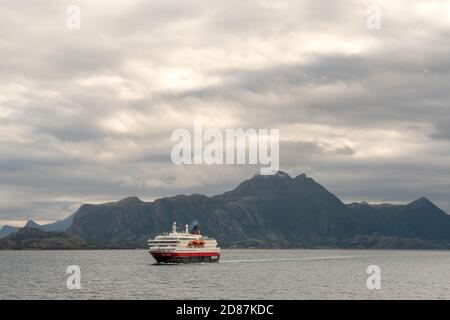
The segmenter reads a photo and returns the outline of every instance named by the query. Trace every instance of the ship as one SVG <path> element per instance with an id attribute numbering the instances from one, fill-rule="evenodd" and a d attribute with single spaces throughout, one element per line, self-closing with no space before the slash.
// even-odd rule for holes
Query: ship
<path id="1" fill-rule="evenodd" d="M 171 232 L 164 233 L 153 238 L 148 240 L 149 252 L 157 262 L 158 264 L 165 263 L 192 263 L 215 262 L 219 261 L 221 251 L 216 240 L 206 236 L 201 235 L 198 223 L 191 223 L 191 228 L 187 225 L 185 225 L 185 230 L 181 232 L 178 232 L 176 222 L 173 223 Z"/>

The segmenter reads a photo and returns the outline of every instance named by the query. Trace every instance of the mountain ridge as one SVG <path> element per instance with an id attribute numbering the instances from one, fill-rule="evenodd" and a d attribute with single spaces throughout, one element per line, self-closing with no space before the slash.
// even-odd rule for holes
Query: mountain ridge
<path id="1" fill-rule="evenodd" d="M 87 243 L 77 235 L 68 232 L 56 231 L 45 231 L 41 229 L 27 226 L 25 226 L 16 232 L 9 235 L 0 241 L 0 250 L 10 249 L 14 250 L 35 249 L 57 250 L 66 249 L 84 249 L 89 248 Z"/>
<path id="2" fill-rule="evenodd" d="M 446 247 L 450 242 L 450 216 L 433 204 L 429 199 L 422 197 L 404 205 L 372 205 L 366 202 L 346 204 L 313 179 L 303 173 L 293 178 L 283 171 L 271 176 L 255 175 L 251 178 L 242 182 L 235 188 L 227 192 L 209 197 L 201 194 L 179 195 L 157 199 L 151 202 L 146 202 L 134 196 L 128 197 L 118 201 L 100 204 L 83 204 L 73 215 L 73 220 L 66 232 L 78 236 L 91 247 L 120 248 L 145 247 L 147 239 L 167 230 L 173 221 L 183 224 L 199 219 L 203 233 L 215 237 L 223 247 L 251 247 L 272 248 L 297 247 L 312 248 L 316 247 L 341 248 L 353 247 L 376 248 L 421 248 Z"/>
<path id="3" fill-rule="evenodd" d="M 0 229 L 0 239 L 1 239 L 11 234 L 16 232 L 25 227 L 40 229 L 47 232 L 54 231 L 65 231 L 71 226 L 73 218 L 75 214 L 75 212 L 66 218 L 62 220 L 58 220 L 52 223 L 44 224 L 40 225 L 31 219 L 27 221 L 23 227 L 14 227 L 6 225 Z"/>

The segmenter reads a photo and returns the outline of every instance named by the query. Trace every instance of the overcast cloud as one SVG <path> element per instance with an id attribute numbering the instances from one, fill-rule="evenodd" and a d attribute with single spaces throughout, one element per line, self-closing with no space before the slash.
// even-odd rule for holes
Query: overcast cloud
<path id="1" fill-rule="evenodd" d="M 450 1 L 330 1 L 325 5 L 318 1 L 216 1 L 142 0 L 122 1 L 0 0 L 0 224 L 21 224 L 27 216 L 42 222 L 63 218 L 76 210 L 81 203 L 111 201 L 135 194 L 145 200 L 181 193 L 203 193 L 211 195 L 227 191 L 259 171 L 259 166 L 174 166 L 170 160 L 171 147 L 170 134 L 176 128 L 192 128 L 194 119 L 201 117 L 205 128 L 280 128 L 280 169 L 294 176 L 305 172 L 345 201 L 408 202 L 425 195 L 450 213 Z M 81 7 L 81 29 L 70 31 L 66 25 L 66 9 L 71 3 Z M 367 9 L 373 3 L 381 8 L 381 30 L 370 30 L 366 28 Z"/>

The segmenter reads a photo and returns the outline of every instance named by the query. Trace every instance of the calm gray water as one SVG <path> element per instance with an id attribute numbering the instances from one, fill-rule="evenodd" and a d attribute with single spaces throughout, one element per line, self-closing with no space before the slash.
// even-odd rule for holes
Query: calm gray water
<path id="1" fill-rule="evenodd" d="M 450 252 L 436 251 L 383 251 L 349 250 L 249 250 L 223 250 L 221 262 L 217 264 L 155 265 L 150 255 L 144 250 L 76 251 L 0 251 L 0 299 L 207 299 L 425 299 L 450 299 Z M 367 275 L 366 270 L 369 265 L 378 265 L 381 269 L 381 290 L 369 290 L 366 285 Z M 66 285 L 68 265 L 78 265 L 81 270 L 81 290 L 69 290 Z"/>

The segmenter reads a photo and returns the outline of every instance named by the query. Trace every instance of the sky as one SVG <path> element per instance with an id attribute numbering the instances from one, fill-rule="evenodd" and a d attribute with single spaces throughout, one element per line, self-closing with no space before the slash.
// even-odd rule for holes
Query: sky
<path id="1" fill-rule="evenodd" d="M 201 119 L 204 127 L 221 129 L 234 128 L 280 129 L 280 169 L 294 176 L 304 172 L 346 202 L 358 201 L 404 203 L 425 196 L 450 213 L 450 1 L 336 1 L 298 1 L 134 0 L 122 1 L 0 0 L 0 224 L 22 225 L 27 217 L 43 223 L 63 218 L 76 211 L 82 203 L 102 203 L 134 195 L 146 200 L 183 193 L 220 194 L 259 172 L 259 165 L 174 165 L 171 160 L 171 133 L 178 128 L 192 129 L 195 119 Z M 70 28 L 67 22 L 72 16 L 66 11 L 71 4 L 80 7 L 80 28 Z M 375 18 L 378 25 L 367 23 Z"/>

